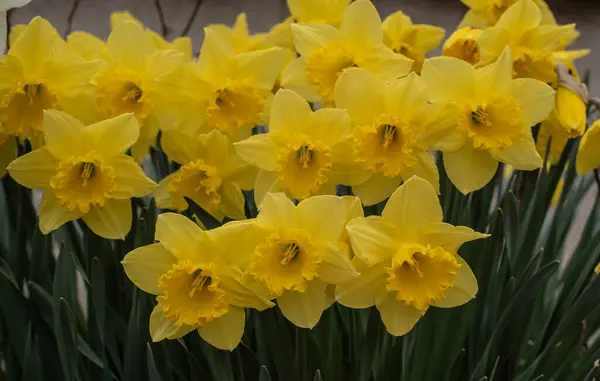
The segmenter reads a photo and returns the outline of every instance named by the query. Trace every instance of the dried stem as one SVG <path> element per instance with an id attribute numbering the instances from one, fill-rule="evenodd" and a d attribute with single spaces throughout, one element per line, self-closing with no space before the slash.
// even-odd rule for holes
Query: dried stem
<path id="1" fill-rule="evenodd" d="M 195 20 L 198 13 L 199 9 L 203 2 L 203 0 L 196 0 L 196 3 L 188 21 L 183 30 L 181 33 L 181 36 L 186 36 L 189 32 Z"/>
<path id="2" fill-rule="evenodd" d="M 161 33 L 164 38 L 167 38 L 167 36 L 170 32 L 170 29 L 167 24 L 166 21 L 161 4 L 160 5 L 160 0 L 154 0 L 154 4 L 158 15 L 161 28 Z"/>
<path id="3" fill-rule="evenodd" d="M 67 25 L 65 30 L 64 37 L 65 38 L 72 32 L 74 19 L 76 13 L 80 4 L 81 0 L 74 0 L 70 11 L 67 18 Z"/>

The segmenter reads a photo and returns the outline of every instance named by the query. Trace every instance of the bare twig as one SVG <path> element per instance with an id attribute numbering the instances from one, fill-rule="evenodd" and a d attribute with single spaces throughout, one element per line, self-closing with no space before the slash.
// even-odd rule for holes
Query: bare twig
<path id="1" fill-rule="evenodd" d="M 195 20 L 198 13 L 199 9 L 203 2 L 203 0 L 196 0 L 196 3 L 188 21 L 183 30 L 181 33 L 181 36 L 186 36 L 189 32 Z"/>
<path id="2" fill-rule="evenodd" d="M 158 15 L 161 28 L 161 33 L 164 38 L 167 38 L 167 36 L 170 32 L 170 29 L 167 24 L 166 21 L 161 4 L 160 5 L 160 0 L 154 0 L 154 4 Z"/>
<path id="3" fill-rule="evenodd" d="M 80 4 L 81 0 L 74 0 L 70 11 L 67 18 L 67 25 L 65 30 L 64 37 L 65 39 L 72 32 L 74 19 L 76 13 Z"/>

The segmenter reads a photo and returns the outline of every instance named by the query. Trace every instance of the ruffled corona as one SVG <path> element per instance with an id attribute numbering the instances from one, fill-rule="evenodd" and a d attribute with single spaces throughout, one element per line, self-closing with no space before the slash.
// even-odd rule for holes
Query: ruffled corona
<path id="1" fill-rule="evenodd" d="M 308 234 L 302 229 L 280 231 L 272 234 L 262 243 L 257 246 L 249 269 L 249 273 L 264 284 L 270 292 L 277 296 L 281 295 L 284 291 L 289 290 L 304 292 L 307 286 L 307 281 L 313 280 L 317 274 L 316 270 L 322 261 Z"/>
<path id="2" fill-rule="evenodd" d="M 320 190 L 322 185 L 328 181 L 328 175 L 331 170 L 332 164 L 332 156 L 330 148 L 323 144 L 306 142 L 307 143 L 299 143 L 289 144 L 285 147 L 280 149 L 278 160 L 277 177 L 279 186 L 287 192 L 293 199 L 304 199 L 316 193 Z"/>
<path id="3" fill-rule="evenodd" d="M 217 211 L 222 200 L 219 191 L 222 184 L 222 180 L 216 168 L 206 164 L 203 160 L 198 159 L 184 165 L 176 172 L 172 181 L 169 185 L 168 190 L 173 197 L 174 203 L 173 207 L 182 210 L 187 209 L 187 204 L 183 197 L 187 197 L 191 199 L 203 208 L 212 212 Z"/>
<path id="4" fill-rule="evenodd" d="M 207 120 L 209 125 L 213 126 L 222 133 L 234 137 L 240 128 L 251 128 L 260 122 L 264 108 L 264 97 L 259 90 L 247 83 L 241 81 L 236 83 L 232 83 L 216 91 L 214 99 L 209 104 L 207 111 Z"/>
<path id="5" fill-rule="evenodd" d="M 387 291 L 396 292 L 396 300 L 401 301 L 420 310 L 426 310 L 434 301 L 444 300 L 444 292 L 453 286 L 457 271 L 461 266 L 457 261 L 455 256 L 442 248 L 419 245 L 408 245 L 400 248 L 392 260 L 391 266 L 387 270 Z"/>
<path id="6" fill-rule="evenodd" d="M 480 52 L 477 40 L 482 33 L 482 29 L 468 27 L 464 27 L 454 32 L 446 41 L 443 46 L 442 54 L 445 56 L 454 57 L 467 62 L 473 65 L 479 63 L 480 59 Z"/>
<path id="7" fill-rule="evenodd" d="M 374 172 L 380 172 L 389 177 L 393 177 L 397 176 L 402 172 L 415 165 L 417 161 L 413 151 L 413 147 L 415 143 L 415 137 L 408 124 L 401 119 L 383 115 L 376 120 L 376 123 L 370 126 L 358 126 L 355 132 L 355 139 L 354 148 L 356 161 L 362 164 L 365 169 Z"/>
<path id="8" fill-rule="evenodd" d="M 78 209 L 83 213 L 87 213 L 90 209 L 91 205 L 103 206 L 112 193 L 116 188 L 114 169 L 104 163 L 93 155 L 89 155 L 85 157 L 77 156 L 72 156 L 67 159 L 60 162 L 58 166 L 56 174 L 50 179 L 50 185 L 56 197 L 58 203 L 70 211 L 74 211 Z"/>
<path id="9" fill-rule="evenodd" d="M 333 101 L 335 86 L 337 79 L 344 69 L 357 66 L 354 61 L 354 56 L 343 43 L 332 43 L 318 49 L 309 56 L 307 60 L 306 75 L 308 82 L 316 86 L 318 94 L 322 96 L 325 100 L 329 102 Z"/>
<path id="10" fill-rule="evenodd" d="M 180 326 L 185 325 L 198 327 L 205 325 L 228 312 L 230 306 L 225 299 L 225 292 L 219 287 L 220 279 L 216 276 L 210 265 L 195 264 L 188 260 L 181 260 L 159 278 L 158 286 L 164 293 L 156 298 L 161 307 L 165 317 L 175 320 L 176 324 Z"/>
<path id="11" fill-rule="evenodd" d="M 55 94 L 49 90 L 47 86 L 42 83 L 32 83 L 24 85 L 10 95 L 5 96 L 0 107 L 0 119 L 7 133 L 17 136 L 22 139 L 29 139 L 41 132 L 42 121 L 43 117 L 43 110 L 56 108 L 58 102 Z"/>
<path id="12" fill-rule="evenodd" d="M 149 102 L 147 92 L 143 91 L 143 86 L 138 74 L 131 70 L 118 68 L 103 71 L 97 74 L 92 83 L 96 86 L 96 96 L 98 107 L 109 116 L 115 116 L 130 112 L 134 114 L 139 122 L 142 122 L 152 110 L 152 106 Z"/>
<path id="13" fill-rule="evenodd" d="M 534 50 L 522 47 L 518 47 L 514 53 L 514 64 L 513 69 L 515 78 L 533 78 L 549 84 L 554 87 L 556 87 L 557 81 L 556 64 L 551 54 L 546 52 Z"/>

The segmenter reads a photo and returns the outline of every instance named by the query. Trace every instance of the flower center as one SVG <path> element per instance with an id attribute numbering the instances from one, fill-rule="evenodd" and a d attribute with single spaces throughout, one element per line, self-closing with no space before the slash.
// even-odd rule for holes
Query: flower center
<path id="1" fill-rule="evenodd" d="M 40 133 L 42 129 L 43 110 L 56 108 L 58 101 L 57 96 L 53 93 L 42 83 L 35 83 L 31 84 L 25 84 L 21 89 L 6 97 L 0 106 L 0 119 L 7 133 L 17 136 L 22 139 L 29 139 Z"/>
<path id="2" fill-rule="evenodd" d="M 208 212 L 213 212 L 217 211 L 221 203 L 221 199 L 219 191 L 222 184 L 222 180 L 218 172 L 217 168 L 206 164 L 203 160 L 199 159 L 188 163 L 183 166 L 174 174 L 174 178 L 169 185 L 168 190 L 174 200 L 174 207 L 181 210 L 187 209 L 187 204 L 183 198 L 187 197 L 193 200 L 197 204 Z"/>
<path id="3" fill-rule="evenodd" d="M 307 81 L 317 87 L 317 93 L 323 97 L 326 102 L 333 102 L 335 85 L 337 79 L 344 69 L 358 66 L 354 61 L 354 56 L 342 43 L 333 43 L 318 49 L 307 58 L 306 77 Z"/>
<path id="4" fill-rule="evenodd" d="M 395 177 L 408 168 L 412 167 L 417 161 L 414 155 L 414 135 L 409 126 L 405 121 L 397 118 L 386 116 L 381 116 L 372 126 L 358 126 L 355 132 L 354 143 L 355 157 L 357 161 L 361 163 L 366 170 L 373 172 L 380 172 L 389 177 Z"/>
<path id="5" fill-rule="evenodd" d="M 537 51 L 527 48 L 519 47 L 515 49 L 515 58 L 513 65 L 513 74 L 515 78 L 533 78 L 549 84 L 555 88 L 557 84 L 556 64 L 550 53 Z"/>
<path id="6" fill-rule="evenodd" d="M 194 264 L 188 260 L 181 260 L 159 278 L 158 285 L 163 291 L 162 295 L 157 297 L 157 301 L 161 305 L 164 315 L 168 318 L 175 320 L 177 325 L 202 326 L 223 315 L 228 311 L 229 305 L 225 299 L 225 292 L 219 288 L 220 279 L 214 275 L 211 265 L 204 265 Z"/>
<path id="7" fill-rule="evenodd" d="M 328 176 L 332 166 L 332 157 L 330 148 L 319 142 L 311 143 L 289 144 L 279 151 L 278 159 L 277 178 L 279 186 L 288 193 L 289 196 L 295 199 L 304 199 L 318 192 L 322 186 L 328 181 Z M 306 139 L 300 138 L 301 141 Z"/>
<path id="8" fill-rule="evenodd" d="M 477 43 L 476 39 L 468 39 L 458 39 L 454 42 L 448 46 L 443 48 L 443 55 L 460 59 L 469 63 L 473 65 L 480 61 L 480 54 L 479 47 Z"/>
<path id="9" fill-rule="evenodd" d="M 433 248 L 429 246 L 413 245 L 403 247 L 398 251 L 392 261 L 391 267 L 387 268 L 387 291 L 396 293 L 396 299 L 421 310 L 426 310 L 432 303 L 443 299 L 445 291 L 454 285 L 456 273 L 461 266 L 457 261 L 455 256 L 440 247 Z"/>
<path id="10" fill-rule="evenodd" d="M 141 123 L 148 115 L 151 111 L 152 107 L 150 103 L 146 92 L 144 91 L 138 74 L 129 70 L 119 69 L 111 69 L 99 72 L 94 79 L 93 82 L 96 87 L 96 100 L 99 108 L 108 115 L 112 117 L 127 113 L 133 113 Z"/>
<path id="11" fill-rule="evenodd" d="M 272 234 L 262 243 L 257 246 L 252 257 L 249 272 L 252 276 L 263 283 L 275 296 L 279 296 L 286 290 L 291 290 L 303 292 L 306 290 L 306 282 L 313 279 L 316 275 L 316 270 L 321 262 L 321 258 L 313 245 L 307 233 L 302 230 L 291 230 L 287 231 L 280 231 Z"/>
<path id="12" fill-rule="evenodd" d="M 459 129 L 464 130 L 473 143 L 474 148 L 479 149 L 485 149 L 496 152 L 521 140 L 523 135 L 523 127 L 519 105 L 512 97 L 494 97 L 489 100 L 487 104 L 478 105 L 475 107 L 467 107 L 461 117 L 459 117 L 458 124 Z"/>
<path id="13" fill-rule="evenodd" d="M 88 212 L 92 204 L 100 206 L 103 206 L 106 200 L 116 188 L 114 170 L 112 167 L 105 165 L 100 161 L 89 156 L 83 157 L 72 156 L 60 162 L 56 174 L 50 179 L 50 185 L 59 203 L 70 211 L 77 209 L 84 213 Z"/>
<path id="14" fill-rule="evenodd" d="M 264 98 L 258 89 L 248 84 L 242 83 L 238 83 L 217 90 L 214 100 L 209 105 L 207 111 L 208 123 L 223 133 L 233 136 L 237 133 L 240 128 L 251 128 L 260 122 L 262 114 L 264 110 Z"/>

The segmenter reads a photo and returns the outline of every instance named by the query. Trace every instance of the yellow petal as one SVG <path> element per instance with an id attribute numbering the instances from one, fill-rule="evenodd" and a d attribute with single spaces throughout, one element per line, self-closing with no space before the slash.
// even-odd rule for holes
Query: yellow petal
<path id="1" fill-rule="evenodd" d="M 235 349 L 241 340 L 244 331 L 245 321 L 245 313 L 243 308 L 239 308 L 231 305 L 228 312 L 208 324 L 198 328 L 198 332 L 202 339 L 211 345 L 219 349 L 231 351 Z"/>
<path id="2" fill-rule="evenodd" d="M 128 253 L 121 262 L 128 277 L 136 286 L 146 292 L 154 295 L 158 295 L 162 293 L 162 289 L 158 287 L 158 281 L 161 275 L 169 271 L 177 259 L 171 254 L 159 243 L 149 245 L 140 247 Z"/>
<path id="3" fill-rule="evenodd" d="M 466 99 L 474 99 L 475 69 L 467 62 L 451 57 L 438 57 L 425 60 L 422 70 L 421 75 L 427 85 L 430 96 L 430 100 L 434 103 L 448 101 L 455 101 L 459 102 Z"/>
<path id="4" fill-rule="evenodd" d="M 115 156 L 107 163 L 115 169 L 115 176 L 116 188 L 111 195 L 113 198 L 120 199 L 128 199 L 134 197 L 143 197 L 149 195 L 155 188 L 157 184 L 146 176 L 138 163 L 129 156 L 122 154 Z"/>
<path id="5" fill-rule="evenodd" d="M 35 189 L 41 189 L 48 188 L 51 179 L 56 173 L 58 162 L 45 146 L 39 149 L 17 158 L 9 164 L 7 168 L 12 178 L 20 184 L 28 188 Z M 12 156 L 14 158 L 15 153 L 13 149 Z M 2 149 L 8 149 L 3 146 Z"/>
<path id="6" fill-rule="evenodd" d="M 220 211 L 229 218 L 238 220 L 246 218 L 245 213 L 245 198 L 239 186 L 230 182 L 226 182 L 221 187 L 219 191 L 221 199 Z"/>
<path id="7" fill-rule="evenodd" d="M 182 165 L 201 157 L 205 157 L 207 153 L 206 147 L 203 147 L 201 140 L 182 132 L 175 130 L 163 130 L 161 134 L 161 147 L 170 159 Z"/>
<path id="8" fill-rule="evenodd" d="M 484 234 L 477 232 L 466 226 L 455 226 L 442 222 L 431 224 L 423 233 L 420 238 L 421 244 L 441 247 L 445 250 L 452 253 L 456 253 L 462 244 L 468 242 L 475 240 L 489 237 L 489 234 Z"/>
<path id="9" fill-rule="evenodd" d="M 323 24 L 292 24 L 290 25 L 293 37 L 295 49 L 302 56 L 306 58 L 312 54 L 312 52 L 333 42 L 341 40 L 342 36 L 340 32 L 334 26 Z"/>
<path id="10" fill-rule="evenodd" d="M 228 67 L 225 63 L 235 56 L 235 52 L 232 46 L 215 31 L 211 28 L 204 28 L 205 36 L 198 60 L 198 69 L 202 78 L 211 81 L 218 81 L 227 76 Z"/>
<path id="11" fill-rule="evenodd" d="M 82 213 L 77 209 L 70 211 L 60 205 L 52 192 L 46 190 L 42 197 L 39 213 L 39 226 L 40 230 L 43 234 L 47 234 L 57 229 L 67 222 L 78 219 L 82 216 Z"/>
<path id="12" fill-rule="evenodd" d="M 598 148 L 600 145 L 600 121 L 593 122 L 593 124 L 584 135 L 581 140 L 577 154 L 576 163 L 576 169 L 579 174 L 582 175 L 600 166 L 600 151 Z"/>
<path id="13" fill-rule="evenodd" d="M 68 114 L 57 110 L 44 110 L 43 126 L 46 143 L 47 148 L 52 155 L 59 159 L 65 158 L 73 154 L 84 154 L 86 150 L 86 145 L 84 139 L 84 125 L 79 121 Z"/>
<path id="14" fill-rule="evenodd" d="M 208 260 L 207 256 L 213 253 L 204 253 L 200 251 L 199 242 L 204 236 L 201 228 L 188 218 L 179 214 L 173 213 L 163 213 L 158 216 L 157 220 L 155 238 L 158 241 L 172 254 L 180 260 L 191 260 L 196 261 L 200 259 Z"/>
<path id="15" fill-rule="evenodd" d="M 8 54 L 19 58 L 27 72 L 31 75 L 41 75 L 48 62 L 53 56 L 53 50 L 56 44 L 64 43 L 61 39 L 55 28 L 46 20 L 37 16 L 28 24 L 20 34 L 14 45 L 10 47 Z"/>
<path id="16" fill-rule="evenodd" d="M 373 74 L 364 69 L 358 68 L 351 68 L 344 71 L 339 77 L 336 83 L 335 90 L 335 97 L 336 107 L 346 109 L 348 113 L 355 123 L 366 125 L 370 125 L 375 119 L 385 112 L 385 102 L 384 83 Z M 369 93 L 369 97 L 364 95 Z"/>
<path id="17" fill-rule="evenodd" d="M 507 30 L 497 27 L 491 27 L 484 30 L 477 39 L 477 45 L 479 48 L 480 62 L 486 64 L 490 64 L 496 61 L 500 57 L 506 46 L 510 44 L 511 40 L 511 36 Z"/>
<path id="18" fill-rule="evenodd" d="M 268 229 L 275 229 L 283 227 L 296 227 L 296 212 L 294 203 L 290 200 L 282 193 L 270 193 L 265 196 L 260 205 L 259 210 L 260 212 L 256 220 L 257 224 Z"/>
<path id="19" fill-rule="evenodd" d="M 354 45 L 362 45 L 374 42 L 381 42 L 383 37 L 381 18 L 375 7 L 370 1 L 362 0 L 356 0 L 345 8 L 343 18 L 340 26 L 340 30 L 345 39 Z"/>
<path id="20" fill-rule="evenodd" d="M 347 111 L 335 108 L 323 108 L 318 110 L 313 114 L 312 123 L 308 124 L 310 128 L 306 130 L 307 135 L 332 147 L 339 143 L 342 139 L 351 137 L 352 129 L 352 123 Z"/>
<path id="21" fill-rule="evenodd" d="M 140 128 L 134 114 L 128 113 L 85 127 L 85 133 L 91 140 L 95 149 L 99 151 L 106 159 L 116 155 L 123 153 L 133 145 L 138 139 L 140 132 Z"/>
<path id="22" fill-rule="evenodd" d="M 476 73 L 476 93 L 477 99 L 485 100 L 491 94 L 505 94 L 510 93 L 513 75 L 513 71 L 512 54 L 510 48 L 506 48 L 498 60 L 491 64 L 477 70 Z"/>
<path id="23" fill-rule="evenodd" d="M 401 175 L 404 180 L 408 180 L 414 176 L 422 179 L 428 182 L 433 188 L 436 193 L 440 193 L 439 182 L 439 172 L 436 164 L 430 153 L 426 151 L 422 151 L 415 154 L 417 161 L 413 166 L 409 168 Z"/>
<path id="24" fill-rule="evenodd" d="M 113 199 L 108 199 L 103 206 L 92 205 L 88 213 L 82 217 L 84 221 L 93 232 L 99 236 L 108 239 L 124 239 L 131 229 L 132 219 L 132 212 L 131 201 L 128 199 L 121 200 Z"/>
<path id="25" fill-rule="evenodd" d="M 381 263 L 377 265 L 369 267 L 360 258 L 356 257 L 351 260 L 353 265 L 360 275 L 354 279 L 348 282 L 342 283 L 337 286 L 335 291 L 336 299 L 340 304 L 350 308 L 368 308 L 375 305 L 381 299 L 385 297 L 386 291 L 387 275 L 385 270 L 387 263 Z"/>
<path id="26" fill-rule="evenodd" d="M 158 342 L 167 339 L 176 339 L 186 335 L 194 329 L 194 327 L 185 325 L 181 326 L 176 325 L 174 320 L 165 317 L 162 311 L 162 308 L 158 303 L 154 308 L 151 314 L 149 324 L 150 334 L 153 342 Z"/>
<path id="27" fill-rule="evenodd" d="M 238 268 L 230 265 L 222 265 L 217 268 L 217 274 L 220 280 L 219 287 L 224 291 L 227 302 L 238 307 L 253 308 L 261 311 L 275 306 L 269 299 L 266 293 L 258 292 L 248 286 L 250 282 L 248 277 Z"/>
<path id="28" fill-rule="evenodd" d="M 342 199 L 336 196 L 324 195 L 320 195 L 307 198 L 299 203 L 296 208 L 296 214 L 298 223 L 301 228 L 309 232 L 311 239 L 332 242 L 337 242 L 344 227 L 346 211 Z"/>
<path id="29" fill-rule="evenodd" d="M 397 241 L 398 231 L 395 226 L 382 217 L 376 216 L 372 216 L 364 218 L 356 218 L 347 223 L 346 227 L 350 240 L 353 251 L 357 257 L 364 261 L 367 266 L 372 266 L 387 260 L 395 254 L 399 245 Z"/>
<path id="30" fill-rule="evenodd" d="M 453 286 L 445 291 L 444 295 L 444 299 L 437 301 L 432 304 L 437 307 L 450 308 L 465 304 L 475 298 L 478 291 L 478 286 L 476 278 L 468 264 L 460 256 L 456 256 L 457 260 L 461 267 L 457 270 Z"/>
<path id="31" fill-rule="evenodd" d="M 256 206 L 260 209 L 263 201 L 267 194 L 272 193 L 276 193 L 281 191 L 277 184 L 277 176 L 276 172 L 260 170 L 257 175 L 255 184 L 254 189 L 254 198 Z"/>
<path id="32" fill-rule="evenodd" d="M 554 107 L 554 100 L 555 92 L 550 86 L 538 80 L 527 78 L 521 78 L 513 80 L 512 91 L 513 96 L 519 104 L 523 121 L 525 126 L 531 127 L 547 118 Z"/>
<path id="33" fill-rule="evenodd" d="M 86 32 L 80 31 L 75 31 L 70 34 L 67 38 L 67 43 L 84 58 L 90 60 L 99 59 L 105 47 L 104 41 L 93 35 Z"/>
<path id="34" fill-rule="evenodd" d="M 404 301 L 397 301 L 392 293 L 389 293 L 386 299 L 377 305 L 382 320 L 388 332 L 389 333 L 394 336 L 402 336 L 408 333 L 413 328 L 420 318 L 424 315 L 424 311 L 419 310 L 404 303 Z"/>
<path id="35" fill-rule="evenodd" d="M 329 284 L 337 284 L 350 281 L 358 276 L 351 263 L 342 250 L 334 243 L 330 243 L 323 246 L 320 251 L 322 261 L 317 269 L 317 274 L 321 280 Z"/>
<path id="36" fill-rule="evenodd" d="M 285 89 L 281 89 L 276 93 L 271 107 L 270 124 L 270 133 L 277 134 L 291 134 L 305 130 L 305 125 L 309 124 L 313 114 L 309 104 L 299 95 L 293 91 Z"/>
<path id="37" fill-rule="evenodd" d="M 561 86 L 560 85 L 556 92 L 556 114 L 562 126 L 569 135 L 571 137 L 581 136 L 584 132 L 586 127 L 586 118 L 587 114 L 586 105 L 581 97 L 568 88 Z"/>
<path id="38" fill-rule="evenodd" d="M 541 13 L 537 5 L 531 0 L 520 0 L 507 9 L 502 15 L 495 26 L 501 28 L 508 30 L 512 36 L 516 39 L 521 36 L 527 31 L 540 25 L 541 19 Z"/>
<path id="39" fill-rule="evenodd" d="M 402 185 L 392 194 L 385 207 L 382 213 L 382 217 L 388 222 L 394 225 L 398 231 L 402 234 L 403 239 L 412 239 L 417 236 L 419 232 L 431 224 L 441 222 L 443 218 L 443 214 L 435 189 L 426 181 L 417 177 L 412 177 Z"/>
<path id="40" fill-rule="evenodd" d="M 498 161 L 493 158 L 488 151 L 475 150 L 470 143 L 467 143 L 460 151 L 444 153 L 443 159 L 445 168 L 449 178 L 452 182 L 464 195 L 483 187 L 491 180 L 496 172 L 498 165 Z"/>
<path id="41" fill-rule="evenodd" d="M 443 28 L 431 25 L 417 24 L 412 27 L 416 29 L 416 31 L 414 38 L 411 42 L 411 46 L 418 51 L 424 54 L 438 47 L 444 38 L 445 34 L 445 30 Z"/>
<path id="42" fill-rule="evenodd" d="M 413 60 L 408 58 L 401 54 L 396 54 L 389 48 L 382 43 L 377 44 L 371 44 L 363 48 L 356 53 L 355 60 L 359 66 L 371 72 L 384 81 L 390 81 L 405 76 L 412 70 Z"/>
<path id="43" fill-rule="evenodd" d="M 408 76 L 393 81 L 389 83 L 386 89 L 386 111 L 393 116 L 399 117 L 405 120 L 413 120 L 413 118 L 423 119 L 428 103 L 429 96 L 424 79 L 412 71 Z"/>
<path id="44" fill-rule="evenodd" d="M 287 89 L 290 89 L 296 92 L 309 102 L 321 102 L 321 96 L 316 91 L 316 87 L 308 82 L 306 78 L 306 71 L 307 63 L 306 58 L 300 57 L 291 62 L 285 69 L 282 74 L 281 81 L 281 86 Z"/>
<path id="45" fill-rule="evenodd" d="M 235 71 L 233 74 L 233 79 L 245 80 L 251 79 L 258 88 L 270 91 L 273 87 L 277 78 L 283 67 L 284 53 L 281 48 L 271 48 L 262 50 L 236 55 L 234 59 Z"/>
<path id="46" fill-rule="evenodd" d="M 275 171 L 277 168 L 277 147 L 272 140 L 270 134 L 260 134 L 258 135 L 254 135 L 247 139 L 241 141 L 234 144 L 237 154 L 243 159 L 249 163 L 254 165 L 265 171 Z"/>
<path id="47" fill-rule="evenodd" d="M 141 25 L 129 22 L 125 22 L 115 26 L 109 36 L 106 43 L 106 52 L 110 60 L 117 66 L 135 70 L 139 70 L 144 64 L 144 58 L 152 53 L 156 50 L 152 41 L 149 35 L 145 33 Z"/>
<path id="48" fill-rule="evenodd" d="M 369 206 L 377 204 L 388 198 L 393 192 L 401 184 L 401 177 L 389 177 L 380 173 L 376 173 L 363 183 L 353 186 L 352 189 L 354 194 L 359 197 L 364 206 Z"/>
<path id="49" fill-rule="evenodd" d="M 505 148 L 494 155 L 497 160 L 509 164 L 518 170 L 534 170 L 541 167 L 543 163 L 543 159 L 539 154 L 536 148 L 536 144 L 531 134 L 526 134 L 521 142 L 512 145 Z"/>
<path id="50" fill-rule="evenodd" d="M 317 280 L 307 281 L 307 287 L 304 292 L 292 291 L 287 291 L 277 298 L 277 303 L 284 316 L 297 327 L 313 329 L 319 321 L 324 310 L 328 308 L 327 296 L 325 292 L 326 284 Z"/>
<path id="51" fill-rule="evenodd" d="M 173 173 L 162 179 L 154 191 L 154 198 L 158 208 L 167 209 L 180 209 L 176 205 L 170 192 L 169 191 L 169 186 L 173 179 L 176 175 L 176 173 Z M 187 205 L 184 199 L 180 204 L 183 203 L 185 208 Z"/>

